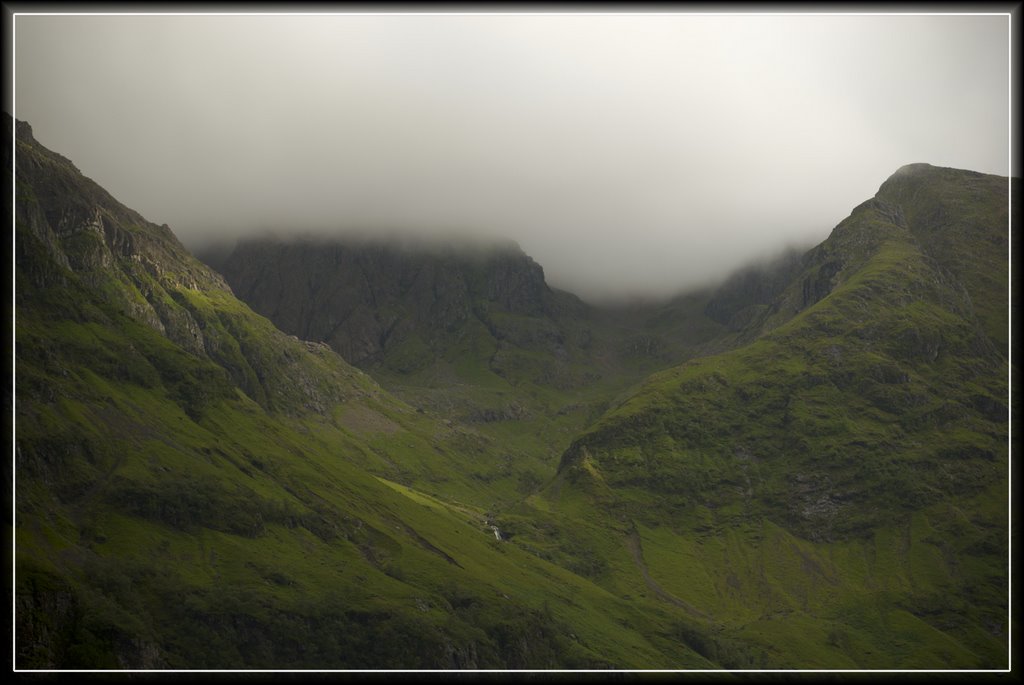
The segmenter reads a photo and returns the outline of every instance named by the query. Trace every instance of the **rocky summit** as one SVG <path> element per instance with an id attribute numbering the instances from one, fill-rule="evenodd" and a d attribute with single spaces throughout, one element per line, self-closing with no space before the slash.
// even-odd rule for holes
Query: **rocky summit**
<path id="1" fill-rule="evenodd" d="M 593 306 L 546 285 L 542 268 L 514 245 L 462 246 L 331 237 L 247 240 L 208 265 L 190 254 L 168 227 L 150 223 L 36 140 L 28 124 L 7 119 L 6 171 L 15 189 L 14 661 L 18 669 L 844 669 L 1005 669 L 1009 662 L 1009 179 L 918 163 L 899 169 L 816 246 L 728 276 L 717 286 L 627 308 Z"/>

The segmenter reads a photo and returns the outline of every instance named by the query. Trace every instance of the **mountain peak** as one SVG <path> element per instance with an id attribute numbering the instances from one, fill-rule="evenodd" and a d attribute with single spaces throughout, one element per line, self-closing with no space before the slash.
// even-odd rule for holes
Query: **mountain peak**
<path id="1" fill-rule="evenodd" d="M 921 162 L 917 162 L 904 165 L 897 169 L 890 177 L 891 178 L 909 175 L 922 173 L 935 168 L 933 165 Z"/>
<path id="2" fill-rule="evenodd" d="M 599 312 L 546 285 L 541 267 L 517 247 L 467 256 L 462 244 L 405 251 L 389 242 L 245 242 L 226 260 L 225 279 L 254 302 L 250 309 L 181 246 L 168 228 L 148 222 L 35 140 L 30 127 L 6 117 L 15 172 L 16 444 L 15 664 L 31 669 L 286 668 L 520 669 L 995 668 L 1008 662 L 1007 478 L 1009 458 L 1007 179 L 921 164 L 905 166 L 815 249 L 742 273 L 713 295 L 698 293 L 667 305 Z M 318 340 L 361 362 L 370 373 L 357 372 Z M 254 312 L 258 304 L 272 314 L 282 331 Z"/>
<path id="3" fill-rule="evenodd" d="M 28 142 L 34 142 L 33 128 L 26 122 L 18 120 L 14 120 L 16 124 L 15 129 L 16 139 Z"/>
<path id="4" fill-rule="evenodd" d="M 950 180 L 985 177 L 990 175 L 981 172 L 951 167 L 936 166 L 931 164 L 918 162 L 904 165 L 899 168 L 882 184 L 881 189 L 901 181 L 909 180 L 918 182 L 933 178 L 945 178 Z"/>
<path id="5" fill-rule="evenodd" d="M 15 119 L 9 112 L 3 111 L 3 120 L 6 132 L 10 133 L 12 126 L 14 126 L 17 139 L 32 143 L 34 140 L 32 128 L 27 122 Z"/>

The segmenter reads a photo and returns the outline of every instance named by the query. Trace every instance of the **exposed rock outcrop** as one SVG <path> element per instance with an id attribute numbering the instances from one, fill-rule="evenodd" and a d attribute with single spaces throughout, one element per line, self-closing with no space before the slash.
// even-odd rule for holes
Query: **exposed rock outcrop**
<path id="1" fill-rule="evenodd" d="M 253 239 L 240 242 L 220 268 L 235 294 L 282 329 L 303 339 L 326 342 L 351 363 L 365 366 L 380 362 L 392 349 L 413 338 L 427 346 L 433 356 L 439 355 L 473 322 L 483 323 L 497 339 L 513 339 L 516 345 L 558 345 L 564 337 L 557 323 L 565 314 L 583 312 L 587 308 L 575 297 L 548 288 L 541 266 L 515 246 L 468 247 L 427 245 L 407 246 L 370 241 L 313 239 Z M 508 316 L 535 319 L 538 325 L 511 328 L 495 318 Z"/>

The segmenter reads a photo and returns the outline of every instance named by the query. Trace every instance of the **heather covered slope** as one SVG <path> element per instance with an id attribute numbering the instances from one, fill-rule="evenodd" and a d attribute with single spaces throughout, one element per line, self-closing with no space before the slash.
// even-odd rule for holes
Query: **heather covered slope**
<path id="1" fill-rule="evenodd" d="M 15 572 L 16 666 L 24 668 L 491 668 L 709 664 L 704 658 L 666 636 L 671 615 L 611 595 L 590 582 L 496 539 L 486 520 L 490 501 L 499 496 L 471 474 L 504 465 L 503 456 L 477 435 L 429 419 L 393 397 L 326 347 L 287 336 L 233 297 L 218 276 L 187 254 L 167 228 L 152 225 L 110 197 L 63 158 L 36 144 L 27 125 L 17 124 Z M 444 480 L 450 496 L 438 500 L 414 486 Z"/>
<path id="2" fill-rule="evenodd" d="M 505 522 L 527 544 L 560 563 L 587 569 L 595 582 L 612 589 L 644 579 L 648 592 L 692 611 L 744 643 L 760 663 L 787 667 L 922 668 L 1005 667 L 1008 658 L 1008 548 L 1007 179 L 914 164 L 901 169 L 802 260 L 791 281 L 751 322 L 753 343 L 656 374 L 575 440 L 564 456 L 557 479 Z"/>

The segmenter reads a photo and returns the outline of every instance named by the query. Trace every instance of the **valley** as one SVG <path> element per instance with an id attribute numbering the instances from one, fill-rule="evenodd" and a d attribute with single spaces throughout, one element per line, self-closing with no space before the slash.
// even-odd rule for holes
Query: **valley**
<path id="1" fill-rule="evenodd" d="M 543 268 L 516 245 L 411 244 L 308 236 L 243 240 L 229 252 L 191 254 L 168 227 L 149 223 L 36 140 L 28 124 L 7 118 L 15 195 L 15 666 L 20 669 L 1001 669 L 1009 662 L 1009 179 L 919 163 L 901 167 L 818 244 L 665 301 L 617 307 L 593 305 L 546 284 Z"/>

